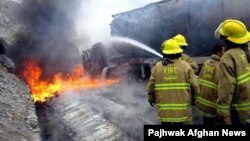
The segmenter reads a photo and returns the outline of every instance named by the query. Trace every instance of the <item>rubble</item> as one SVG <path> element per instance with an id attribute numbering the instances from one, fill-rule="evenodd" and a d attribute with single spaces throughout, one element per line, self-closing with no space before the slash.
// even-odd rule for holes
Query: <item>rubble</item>
<path id="1" fill-rule="evenodd" d="M 40 141 L 40 133 L 39 126 L 33 101 L 31 95 L 29 87 L 17 77 L 15 75 L 2 70 L 0 70 L 0 114 L 0 140 L 3 141 Z"/>

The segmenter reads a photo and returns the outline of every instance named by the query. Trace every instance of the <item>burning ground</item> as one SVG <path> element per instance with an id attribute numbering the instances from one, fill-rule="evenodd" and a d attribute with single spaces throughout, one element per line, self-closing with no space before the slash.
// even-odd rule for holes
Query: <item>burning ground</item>
<path id="1" fill-rule="evenodd" d="M 42 79 L 43 70 L 37 62 L 33 60 L 26 60 L 23 65 L 24 70 L 21 73 L 21 74 L 29 85 L 31 89 L 33 97 L 35 102 L 44 102 L 47 100 L 45 99 L 53 98 L 56 94 L 60 94 L 67 90 L 72 90 L 77 91 L 85 89 L 98 88 L 105 86 L 114 84 L 119 82 L 119 79 L 105 80 L 96 79 L 92 79 L 88 76 L 84 76 L 84 70 L 83 66 L 79 65 L 74 67 L 69 73 L 65 74 L 59 72 L 55 74 L 52 78 L 43 80 Z"/>

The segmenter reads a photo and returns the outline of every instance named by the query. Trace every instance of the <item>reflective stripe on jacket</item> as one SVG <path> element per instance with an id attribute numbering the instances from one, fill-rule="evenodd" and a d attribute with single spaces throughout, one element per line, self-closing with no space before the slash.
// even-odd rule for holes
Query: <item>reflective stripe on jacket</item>
<path id="1" fill-rule="evenodd" d="M 200 72 L 199 77 L 200 94 L 197 95 L 196 100 L 196 105 L 199 112 L 201 114 L 206 117 L 212 118 L 216 117 L 216 110 L 217 106 L 216 101 L 218 97 L 217 88 L 218 90 L 218 72 L 220 61 L 220 57 L 216 55 L 212 55 L 210 59 L 206 61 L 205 62 Z"/>
<path id="2" fill-rule="evenodd" d="M 232 48 L 225 53 L 221 59 L 220 67 L 219 71 L 218 90 L 219 97 L 217 102 L 218 104 L 217 110 L 219 115 L 221 115 L 225 117 L 230 117 L 230 110 L 235 110 L 235 112 L 239 118 L 249 123 L 250 123 L 250 63 L 248 63 L 245 52 L 240 48 Z"/>
<path id="3" fill-rule="evenodd" d="M 167 65 L 163 65 L 161 61 L 156 64 L 153 69 L 151 75 L 147 88 L 149 96 L 150 98 L 154 94 L 157 106 L 158 112 L 159 117 L 161 122 L 184 122 L 192 119 L 191 108 L 191 90 L 195 93 L 199 92 L 198 82 L 196 78 L 192 69 L 188 63 L 182 60 L 176 59 L 178 60 L 173 60 L 173 62 Z"/>

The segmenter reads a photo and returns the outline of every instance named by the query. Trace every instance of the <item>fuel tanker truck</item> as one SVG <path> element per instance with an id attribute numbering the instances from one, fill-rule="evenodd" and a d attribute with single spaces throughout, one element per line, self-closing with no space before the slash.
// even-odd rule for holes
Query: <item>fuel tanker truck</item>
<path id="1" fill-rule="evenodd" d="M 221 42 L 221 40 L 215 39 L 214 32 L 219 24 L 226 19 L 231 18 L 243 21 L 247 27 L 250 27 L 250 8 L 247 7 L 250 5 L 250 0 L 172 0 L 166 0 L 152 3 L 140 8 L 125 12 L 112 15 L 113 19 L 110 25 L 111 31 L 111 36 L 118 36 L 124 38 L 129 38 L 144 44 L 157 52 L 161 53 L 161 45 L 163 41 L 172 37 L 178 34 L 183 34 L 186 38 L 189 45 L 186 49 L 185 52 L 194 58 L 198 63 L 200 67 L 205 60 L 211 53 L 212 48 L 214 44 Z M 89 50 L 83 52 L 84 64 L 89 72 L 96 74 L 95 71 L 106 77 L 114 74 L 124 76 L 125 73 L 129 73 L 144 79 L 147 79 L 150 74 L 150 70 L 156 61 L 160 59 L 160 57 L 153 53 L 145 49 L 136 47 L 136 45 L 130 42 L 112 42 L 112 48 L 106 48 L 100 43 L 96 44 Z M 97 49 L 101 55 L 93 55 Z M 102 60 L 103 62 L 96 60 Z M 96 48 L 104 48 L 100 49 Z"/>

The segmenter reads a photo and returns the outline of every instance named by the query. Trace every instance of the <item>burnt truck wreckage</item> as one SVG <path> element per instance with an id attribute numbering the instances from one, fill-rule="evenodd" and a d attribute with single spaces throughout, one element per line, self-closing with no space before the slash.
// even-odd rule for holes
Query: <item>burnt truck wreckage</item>
<path id="1" fill-rule="evenodd" d="M 133 78 L 133 80 L 140 80 L 138 81 L 148 80 L 149 77 L 151 72 L 150 70 L 153 65 L 153 63 L 157 62 L 160 58 L 151 53 L 145 52 L 144 54 L 142 49 L 137 49 L 134 45 L 127 43 L 114 43 L 111 45 L 107 46 L 100 42 L 95 44 L 94 44 L 91 49 L 84 51 L 83 52 L 83 65 L 87 72 L 91 77 L 101 77 L 102 79 L 111 78 L 115 78 L 125 76 L 131 76 L 126 78 L 129 78 L 127 79 Z"/>
<path id="2" fill-rule="evenodd" d="M 214 38 L 214 32 L 218 25 L 224 20 L 230 18 L 239 19 L 245 23 L 247 27 L 250 27 L 250 18 L 249 14 L 250 10 L 249 8 L 244 8 L 244 5 L 250 5 L 250 0 L 244 0 L 238 1 L 230 0 L 165 0 L 149 4 L 144 7 L 129 11 L 113 15 L 113 20 L 110 25 L 111 31 L 111 36 L 116 36 L 130 38 L 140 42 L 150 47 L 156 51 L 161 53 L 161 45 L 164 40 L 171 38 L 177 34 L 183 34 L 186 38 L 189 44 L 185 52 L 191 56 L 196 60 L 200 68 L 205 60 L 206 60 L 211 53 L 213 45 L 221 41 Z M 83 62 L 87 72 L 103 74 L 107 77 L 118 73 L 123 74 L 132 71 L 125 71 L 128 70 L 132 70 L 133 74 L 140 78 L 149 78 L 148 66 L 152 67 L 156 60 L 160 59 L 159 57 L 145 50 L 137 48 L 130 44 L 113 44 L 111 48 L 106 48 L 100 43 L 96 43 L 89 51 L 83 51 Z M 99 53 L 104 55 L 96 55 L 96 52 L 92 53 L 92 57 L 90 57 L 92 52 L 98 48 L 98 46 L 106 51 L 100 51 Z M 96 61 L 102 56 L 103 62 L 97 67 Z M 114 54 L 113 48 L 114 49 L 119 52 L 120 56 Z"/>

